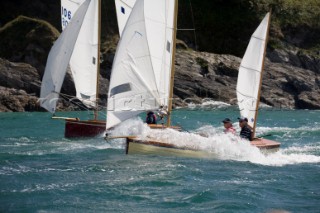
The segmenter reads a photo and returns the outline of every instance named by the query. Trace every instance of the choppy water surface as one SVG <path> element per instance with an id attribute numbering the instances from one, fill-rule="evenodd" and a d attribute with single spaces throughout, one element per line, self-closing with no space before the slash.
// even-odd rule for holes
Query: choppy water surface
<path id="1" fill-rule="evenodd" d="M 228 135 L 222 134 L 221 120 L 228 116 L 235 121 L 239 113 L 232 108 L 224 108 L 207 110 L 202 108 L 194 110 L 180 109 L 174 112 L 173 122 L 183 127 L 185 131 L 180 133 L 171 130 L 151 132 L 155 137 L 168 138 L 177 145 L 190 145 L 216 154 L 216 159 L 197 159 L 168 156 L 124 155 L 124 141 L 118 139 L 107 143 L 102 136 L 90 139 L 70 140 L 64 138 L 64 122 L 50 119 L 49 113 L 0 113 L 0 212 L 180 212 L 273 212 L 277 211 L 290 212 L 320 212 L 320 111 L 297 111 L 264 109 L 260 112 L 257 133 L 259 135 L 272 135 L 267 138 L 281 142 L 281 148 L 279 152 L 268 155 L 264 155 L 257 149 Z M 136 133 L 147 134 L 151 131 L 138 119 L 133 119 L 114 130 L 113 135 Z M 59 116 L 79 116 L 85 118 L 89 116 L 86 112 L 73 112 L 71 113 L 59 113 Z M 210 137 L 204 138 L 195 133 L 204 133 Z"/>

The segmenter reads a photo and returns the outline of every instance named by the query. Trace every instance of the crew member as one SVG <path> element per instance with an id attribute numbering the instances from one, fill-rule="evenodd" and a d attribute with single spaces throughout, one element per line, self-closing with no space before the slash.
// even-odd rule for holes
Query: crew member
<path id="1" fill-rule="evenodd" d="M 251 141 L 253 140 L 253 134 L 252 129 L 248 124 L 248 119 L 246 118 L 241 118 L 243 117 L 237 119 L 239 119 L 239 126 L 241 127 L 240 136 L 240 137 L 248 140 Z"/>
<path id="2" fill-rule="evenodd" d="M 146 121 L 147 124 L 157 124 L 157 118 L 153 111 L 149 111 L 147 114 Z"/>
<path id="3" fill-rule="evenodd" d="M 224 133 L 230 133 L 235 134 L 236 132 L 236 131 L 233 127 L 231 120 L 229 118 L 225 118 L 222 122 L 223 122 L 225 129 L 224 128 Z"/>

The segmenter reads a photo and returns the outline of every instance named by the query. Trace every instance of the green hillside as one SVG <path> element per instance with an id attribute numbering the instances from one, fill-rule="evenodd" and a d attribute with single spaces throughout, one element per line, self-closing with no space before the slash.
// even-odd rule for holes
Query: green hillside
<path id="1" fill-rule="evenodd" d="M 306 51 L 315 52 L 320 49 L 320 0 L 306 0 L 302 1 L 298 0 L 179 0 L 178 29 L 185 29 L 196 28 L 196 40 L 193 31 L 178 31 L 178 38 L 184 40 L 190 47 L 202 51 L 231 54 L 238 56 L 242 56 L 244 52 L 251 34 L 257 26 L 265 14 L 271 9 L 273 10 L 269 48 L 286 48 L 290 46 L 302 48 Z M 44 0 L 22 1 L 24 0 L 14 0 L 10 1 L 0 1 L 1 10 L 0 26 L 15 18 L 20 15 L 24 15 L 33 18 L 44 19 L 60 30 L 60 1 Z M 115 11 L 114 0 L 102 0 L 102 26 L 103 40 L 114 37 L 118 33 Z"/>

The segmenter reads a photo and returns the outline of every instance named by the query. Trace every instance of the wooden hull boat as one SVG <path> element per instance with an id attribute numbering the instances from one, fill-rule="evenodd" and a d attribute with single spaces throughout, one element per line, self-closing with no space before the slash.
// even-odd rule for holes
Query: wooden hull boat
<path id="1" fill-rule="evenodd" d="M 53 114 L 53 119 L 65 119 L 65 137 L 93 137 L 105 132 L 105 122 L 97 120 L 98 116 L 99 83 L 100 69 L 100 54 L 101 10 L 101 0 L 84 0 L 80 1 L 66 0 L 61 0 L 61 6 L 64 11 L 61 15 L 62 32 L 59 37 L 54 43 L 49 53 L 42 81 L 40 95 L 40 105 Z M 94 120 L 81 121 L 75 118 L 55 117 L 56 107 L 60 96 L 72 102 L 75 97 L 89 108 L 94 108 Z M 70 69 L 73 77 L 76 91 L 76 97 L 61 93 L 61 87 L 68 69 Z"/>
<path id="2" fill-rule="evenodd" d="M 99 135 L 106 131 L 106 122 L 102 120 L 90 120 L 82 121 L 76 118 L 67 118 L 69 119 L 65 119 L 65 137 L 68 138 L 92 137 L 98 136 Z M 160 124 L 149 124 L 148 126 L 153 129 L 162 129 L 167 128 L 167 126 Z M 176 126 L 170 126 L 170 128 L 180 131 L 182 127 Z"/>
<path id="3" fill-rule="evenodd" d="M 275 141 L 270 140 L 262 138 L 254 138 L 252 142 L 251 140 L 251 145 L 255 146 L 261 150 L 269 152 L 269 151 L 273 152 L 278 151 L 280 147 L 280 143 Z"/>
<path id="4" fill-rule="evenodd" d="M 198 158 L 215 158 L 216 155 L 213 153 L 207 152 L 203 150 L 192 149 L 177 147 L 175 145 L 167 143 L 151 140 L 141 140 L 134 137 L 126 137 L 126 154 L 149 154 L 167 156 L 191 157 Z M 273 141 L 261 138 L 257 138 L 251 141 L 251 145 L 255 146 L 260 149 L 264 153 L 269 153 L 279 151 L 280 143 Z"/>
<path id="5" fill-rule="evenodd" d="M 240 114 L 250 127 L 252 127 L 253 135 L 254 140 L 250 143 L 253 145 L 261 149 L 266 150 L 270 150 L 279 149 L 280 143 L 262 138 L 255 138 L 256 129 L 258 117 L 260 99 L 261 93 L 262 79 L 264 68 L 265 58 L 268 40 L 270 25 L 271 11 L 265 15 L 265 16 L 261 23 L 252 35 L 249 42 L 247 49 L 244 55 L 239 68 L 237 84 L 237 97 Z"/>
<path id="6" fill-rule="evenodd" d="M 83 121 L 76 119 L 66 119 L 65 122 L 65 137 L 68 138 L 88 137 L 94 137 L 101 134 L 105 131 L 106 127 L 106 123 L 105 121 L 93 120 L 89 120 Z"/>

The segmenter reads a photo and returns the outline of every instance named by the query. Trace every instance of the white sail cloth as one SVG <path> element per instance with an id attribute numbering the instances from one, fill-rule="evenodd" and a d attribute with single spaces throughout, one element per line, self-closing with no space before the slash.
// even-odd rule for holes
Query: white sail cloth
<path id="1" fill-rule="evenodd" d="M 144 111 L 158 109 L 160 105 L 168 106 L 169 88 L 171 73 L 173 43 L 173 31 L 176 1 L 168 0 L 137 0 L 128 19 L 120 39 L 113 64 L 112 74 L 109 87 L 107 121 L 107 129 L 112 127 L 127 119 L 131 118 Z"/>
<path id="2" fill-rule="evenodd" d="M 118 24 L 119 34 L 121 37 L 124 28 L 131 13 L 132 9 L 133 8 L 136 1 L 137 0 L 115 0 L 116 11 Z"/>
<path id="3" fill-rule="evenodd" d="M 54 113 L 56 108 L 56 104 L 58 100 L 62 84 L 66 73 L 67 67 L 74 49 L 75 44 L 84 19 L 91 1 L 92 0 L 86 0 L 79 8 L 70 22 L 66 28 L 61 34 L 51 49 L 48 57 L 44 75 L 42 81 L 40 96 L 40 102 L 41 106 L 48 110 L 49 112 Z"/>
<path id="4" fill-rule="evenodd" d="M 264 55 L 266 43 L 268 28 L 268 24 L 270 13 L 268 13 L 264 18 L 259 26 L 256 30 L 251 37 L 250 41 L 243 58 L 239 70 L 237 84 L 237 98 L 241 116 L 248 118 L 248 124 L 253 127 L 256 119 L 256 112 L 258 109 L 257 103 L 259 100 L 260 82 L 262 78 L 262 74 Z"/>
<path id="5" fill-rule="evenodd" d="M 96 105 L 97 83 L 98 67 L 98 40 L 100 35 L 98 35 L 99 19 L 98 15 L 99 13 L 99 5 L 98 0 L 91 0 L 91 2 L 88 9 L 82 24 L 70 61 L 70 67 L 74 81 L 76 90 L 76 97 L 86 105 L 90 107 L 95 107 Z M 61 12 L 62 28 L 65 28 L 75 12 L 77 11 L 79 7 L 85 0 L 61 0 Z"/>

